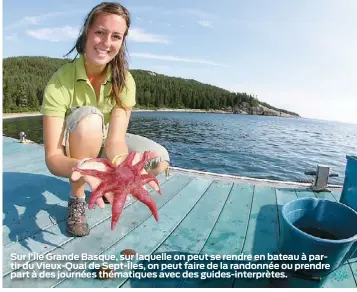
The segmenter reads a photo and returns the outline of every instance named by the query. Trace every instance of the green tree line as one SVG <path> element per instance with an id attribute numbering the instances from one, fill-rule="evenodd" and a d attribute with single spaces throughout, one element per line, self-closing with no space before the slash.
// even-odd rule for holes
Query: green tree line
<path id="1" fill-rule="evenodd" d="M 137 88 L 137 107 L 142 108 L 169 108 L 213 110 L 224 110 L 236 112 L 244 111 L 251 114 L 255 113 L 255 109 L 260 105 L 264 105 L 265 107 L 291 115 L 298 116 L 296 113 L 290 112 L 283 109 L 278 109 L 260 101 L 253 96 L 245 93 L 238 93 L 229 91 L 212 85 L 206 84 L 190 79 L 171 77 L 144 70 L 130 70 L 135 80 Z M 3 59 L 3 112 L 12 112 L 38 111 L 42 103 L 44 89 L 52 74 L 70 59 L 65 59 L 45 57 L 32 57 L 22 56 L 20 57 L 12 57 Z"/>

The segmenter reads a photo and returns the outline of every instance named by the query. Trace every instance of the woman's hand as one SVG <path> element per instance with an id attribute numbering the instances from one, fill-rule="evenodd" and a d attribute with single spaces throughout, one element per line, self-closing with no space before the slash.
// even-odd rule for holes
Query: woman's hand
<path id="1" fill-rule="evenodd" d="M 87 175 L 83 175 L 77 171 L 74 171 L 71 176 L 72 181 L 76 181 L 82 178 L 87 183 L 89 184 L 91 191 L 95 190 L 101 182 L 101 179 L 91 176 Z M 91 161 L 88 159 L 84 159 L 79 162 L 78 168 L 83 169 L 88 169 L 102 171 L 108 171 L 107 167 L 104 163 L 96 161 Z M 108 192 L 104 194 L 104 195 L 110 204 L 114 203 L 113 202 L 114 196 L 112 192 Z M 136 153 L 132 163 L 134 166 L 142 157 L 143 153 Z M 153 181 L 149 183 L 149 184 L 153 190 L 159 191 L 159 186 Z M 104 208 L 105 204 L 102 198 L 101 198 L 96 201 L 96 203 L 100 208 Z M 155 152 L 150 152 L 149 159 L 150 160 L 155 158 L 159 156 Z M 143 169 L 142 174 L 147 174 L 147 172 Z M 125 159 L 125 158 L 120 161 L 121 164 Z M 127 197 L 127 199 L 128 200 L 131 198 Z M 145 188 L 145 186 L 142 187 Z"/>

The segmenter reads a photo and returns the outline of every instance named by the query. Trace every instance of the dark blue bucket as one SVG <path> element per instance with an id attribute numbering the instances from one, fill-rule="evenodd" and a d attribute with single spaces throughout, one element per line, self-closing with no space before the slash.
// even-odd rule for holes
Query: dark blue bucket
<path id="1" fill-rule="evenodd" d="M 357 237 L 357 212 L 341 203 L 325 200 L 313 198 L 303 198 L 289 202 L 282 207 L 282 226 L 280 241 L 279 252 L 282 254 L 299 256 L 300 260 L 292 262 L 292 264 L 313 263 L 321 263 L 330 265 L 330 269 L 323 269 L 319 268 L 315 269 L 301 269 L 297 272 L 312 278 L 322 278 L 345 262 L 353 253 L 356 247 Z M 309 262 L 309 257 L 317 255 L 325 256 L 323 260 L 313 261 Z M 302 254 L 306 254 L 307 260 L 305 261 L 301 260 Z"/>
<path id="2" fill-rule="evenodd" d="M 344 183 L 342 192 L 340 202 L 348 206 L 357 211 L 357 157 L 355 156 L 346 156 L 347 160 Z"/>

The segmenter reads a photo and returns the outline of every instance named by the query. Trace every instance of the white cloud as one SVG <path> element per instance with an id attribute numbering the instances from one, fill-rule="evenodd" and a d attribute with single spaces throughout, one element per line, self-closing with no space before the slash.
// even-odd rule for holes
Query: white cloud
<path id="1" fill-rule="evenodd" d="M 37 19 L 33 17 L 29 17 L 27 16 L 18 21 L 4 27 L 4 31 L 7 31 L 13 29 L 30 25 L 33 25 L 38 23 Z"/>
<path id="2" fill-rule="evenodd" d="M 149 53 L 131 53 L 130 56 L 141 58 L 154 59 L 156 59 L 166 61 L 182 62 L 191 63 L 196 63 L 209 65 L 222 67 L 226 67 L 225 65 L 218 63 L 205 60 L 201 59 L 190 58 L 186 58 L 174 56 L 166 55 L 157 55 Z"/>
<path id="3" fill-rule="evenodd" d="M 56 27 L 27 30 L 27 34 L 35 38 L 55 42 L 61 42 L 73 40 L 77 38 L 79 33 L 80 27 L 78 26 L 65 26 L 61 27 Z M 160 43 L 169 44 L 171 43 L 167 36 L 147 33 L 143 29 L 132 28 L 129 32 L 128 39 L 135 42 L 154 43 Z"/>
<path id="4" fill-rule="evenodd" d="M 143 29 L 136 28 L 132 28 L 129 30 L 128 39 L 135 42 L 154 43 L 159 43 L 170 44 L 171 42 L 168 37 L 169 36 L 146 33 Z"/>
<path id="5" fill-rule="evenodd" d="M 41 29 L 29 30 L 26 31 L 28 35 L 38 39 L 43 40 L 54 42 L 61 42 L 70 41 L 76 39 L 78 36 L 80 28 L 79 27 L 65 26 L 64 27 L 42 28 Z"/>
<path id="6" fill-rule="evenodd" d="M 213 28 L 213 26 L 212 21 L 202 20 L 200 20 L 196 22 L 198 23 L 198 24 L 205 27 L 212 28 Z"/>
<path id="7" fill-rule="evenodd" d="M 46 20 L 55 18 L 71 16 L 71 15 L 76 14 L 84 13 L 84 11 L 76 10 L 75 10 L 68 12 L 69 11 L 63 12 L 52 12 L 40 15 L 34 16 L 26 16 L 21 19 L 18 21 L 12 23 L 4 27 L 4 31 L 22 27 L 25 27 L 31 25 L 38 25 L 42 23 Z"/>

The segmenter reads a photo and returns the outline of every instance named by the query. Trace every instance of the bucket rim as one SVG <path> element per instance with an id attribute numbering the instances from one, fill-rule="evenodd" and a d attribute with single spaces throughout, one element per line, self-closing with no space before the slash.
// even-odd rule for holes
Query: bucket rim
<path id="1" fill-rule="evenodd" d="M 356 241 L 357 243 L 357 234 L 351 237 L 345 239 L 341 239 L 335 240 L 321 238 L 314 236 L 302 231 L 291 223 L 287 218 L 285 214 L 287 212 L 284 212 L 289 205 L 295 202 L 300 201 L 315 201 L 331 203 L 340 205 L 352 211 L 357 217 L 357 211 L 356 211 L 350 207 L 342 203 L 338 202 L 334 202 L 326 199 L 314 198 L 299 198 L 286 203 L 282 206 L 281 213 L 281 214 L 285 221 L 294 231 L 298 232 L 299 235 L 303 235 L 306 236 L 311 239 L 316 239 L 316 238 L 323 242 L 331 244 L 336 244 L 347 243 Z"/>

